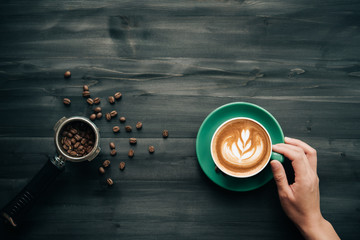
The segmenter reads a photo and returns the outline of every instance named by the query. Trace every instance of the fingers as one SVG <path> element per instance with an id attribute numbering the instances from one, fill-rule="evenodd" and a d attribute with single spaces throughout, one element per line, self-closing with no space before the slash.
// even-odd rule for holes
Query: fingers
<path id="1" fill-rule="evenodd" d="M 287 137 L 285 137 L 285 143 L 299 147 L 304 151 L 306 155 L 313 170 L 316 171 L 317 165 L 317 155 L 316 150 L 304 142 L 300 140 Z"/>
<path id="2" fill-rule="evenodd" d="M 292 194 L 291 188 L 290 188 L 287 180 L 285 171 L 282 165 L 279 161 L 275 160 L 272 160 L 270 163 L 271 167 L 278 190 L 279 194 L 280 197 L 289 196 Z"/>
<path id="3" fill-rule="evenodd" d="M 295 173 L 297 173 L 299 177 L 300 176 L 306 176 L 306 175 L 310 166 L 309 162 L 304 158 L 306 158 L 305 154 L 301 148 L 294 146 L 293 146 L 286 144 L 281 144 L 283 143 L 279 144 L 273 145 L 273 151 L 277 152 L 284 155 L 290 160 L 291 160 Z"/>

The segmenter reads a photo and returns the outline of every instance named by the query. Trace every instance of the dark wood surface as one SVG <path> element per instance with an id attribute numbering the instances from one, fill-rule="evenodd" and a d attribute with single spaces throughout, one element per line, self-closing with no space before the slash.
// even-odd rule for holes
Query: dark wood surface
<path id="1" fill-rule="evenodd" d="M 55 152 L 53 126 L 61 116 L 89 116 L 92 110 L 81 96 L 82 84 L 89 84 L 92 95 L 102 98 L 103 113 L 115 109 L 127 118 L 127 123 L 134 126 L 137 121 L 143 121 L 143 130 L 127 133 L 113 134 L 112 128 L 118 121 L 95 120 L 100 129 L 102 152 L 93 162 L 68 163 L 65 171 L 57 180 L 54 186 L 37 202 L 20 229 L 13 233 L 0 226 L 0 239 L 293 239 L 301 239 L 301 235 L 281 210 L 274 181 L 256 190 L 243 193 L 229 192 L 218 187 L 205 176 L 197 161 L 195 146 L 196 134 L 204 118 L 214 109 L 229 102 L 240 101 L 252 102 L 265 108 L 277 118 L 286 136 L 303 139 L 318 150 L 318 173 L 320 178 L 321 206 L 324 217 L 330 221 L 343 239 L 358 239 L 360 232 L 360 78 L 360 5 L 359 1 L 293 1 L 228 1 L 0 1 L 0 205 L 4 206 L 28 182 L 47 160 L 47 155 Z M 128 136 L 138 137 L 134 159 L 127 159 Z M 123 99 L 112 106 L 104 100 L 118 90 L 123 93 Z M 106 158 L 113 162 L 104 177 L 98 174 L 97 169 Z M 112 140 L 118 147 L 118 156 L 110 157 L 108 144 Z M 65 107 L 61 101 L 68 96 L 72 101 L 71 107 Z M 118 171 L 119 161 L 126 161 L 126 171 Z M 114 179 L 114 185 L 108 188 L 105 182 L 106 176 Z M 154 145 L 157 151 L 151 156 L 147 151 L 148 145 Z M 73 73 L 71 79 L 64 79 L 63 74 L 67 69 Z M 169 129 L 169 139 L 160 137 L 163 129 Z M 286 162 L 286 171 L 291 175 L 291 166 Z"/>

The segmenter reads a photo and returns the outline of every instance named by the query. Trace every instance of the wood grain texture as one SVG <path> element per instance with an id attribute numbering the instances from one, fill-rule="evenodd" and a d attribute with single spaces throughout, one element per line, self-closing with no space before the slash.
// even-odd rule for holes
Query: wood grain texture
<path id="1" fill-rule="evenodd" d="M 0 165 L 0 206 L 5 205 L 30 179 L 43 166 L 48 154 L 55 153 L 53 125 L 63 116 L 90 116 L 92 109 L 81 96 L 83 84 L 89 84 L 92 97 L 101 97 L 103 113 L 117 110 L 133 128 L 138 120 L 143 122 L 143 130 L 126 133 L 123 124 L 116 119 L 108 122 L 104 119 L 94 121 L 100 129 L 102 152 L 94 161 L 76 164 L 70 163 L 53 188 L 38 201 L 19 231 L 12 232 L 0 227 L 1 239 L 221 239 L 302 239 L 298 231 L 281 210 L 274 181 L 254 191 L 243 193 L 233 193 L 217 187 L 205 176 L 197 162 L 195 147 L 196 134 L 203 120 L 214 109 L 229 102 L 244 101 L 260 105 L 273 114 L 282 126 L 285 135 L 303 139 L 318 150 L 318 172 L 320 180 L 322 214 L 330 221 L 343 239 L 357 239 L 360 234 L 358 227 L 360 220 L 360 47 L 360 1 L 241 1 L 67 1 L 38 1 L 0 2 Z M 134 159 L 127 159 L 128 139 L 131 135 L 138 138 Z M 98 174 L 97 169 L 104 159 L 110 159 L 112 164 L 103 177 Z M 114 105 L 110 105 L 105 99 L 117 91 L 123 92 L 123 98 Z M 108 144 L 111 140 L 117 144 L 118 154 L 111 158 Z M 115 183 L 110 189 L 105 183 L 105 177 L 112 177 Z M 114 135 L 111 128 L 115 125 L 121 126 L 121 134 Z M 64 106 L 62 100 L 65 96 L 72 100 L 71 107 Z M 147 150 L 148 145 L 155 145 L 156 152 L 150 156 Z M 162 139 L 162 129 L 169 129 L 169 139 Z M 126 169 L 119 172 L 118 165 L 120 161 L 126 161 Z M 71 79 L 64 79 L 63 74 L 67 69 L 73 73 Z M 288 175 L 293 173 L 288 161 L 285 165 Z"/>

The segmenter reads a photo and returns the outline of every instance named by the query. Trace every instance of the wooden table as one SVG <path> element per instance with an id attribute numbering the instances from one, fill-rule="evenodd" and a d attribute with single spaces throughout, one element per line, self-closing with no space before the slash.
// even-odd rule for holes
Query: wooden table
<path id="1" fill-rule="evenodd" d="M 35 205 L 21 228 L 14 232 L 0 226 L 0 239 L 274 239 L 301 239 L 301 235 L 281 209 L 274 180 L 255 191 L 240 193 L 223 190 L 210 181 L 202 171 L 196 157 L 195 144 L 197 132 L 203 120 L 214 109 L 229 102 L 244 101 L 258 104 L 272 113 L 280 123 L 286 136 L 302 139 L 318 150 L 318 173 L 320 178 L 321 206 L 324 217 L 330 221 L 343 239 L 358 239 L 360 218 L 360 61 L 360 6 L 358 1 L 281 1 L 9 1 L 0 3 L 0 151 L 0 205 L 3 206 L 20 191 L 55 151 L 53 125 L 63 116 L 90 116 L 92 109 L 81 95 L 83 83 L 90 86 L 91 95 L 102 99 L 103 114 L 114 109 L 127 118 L 126 123 L 134 126 L 137 121 L 143 121 L 143 130 L 127 133 L 117 119 L 108 122 L 104 119 L 94 121 L 100 129 L 102 152 L 94 161 L 81 163 L 67 163 L 66 170 Z M 127 158 L 129 136 L 138 137 L 134 159 Z M 105 99 L 117 91 L 123 92 L 123 98 L 112 107 Z M 105 159 L 111 159 L 111 166 L 104 175 L 98 175 L 98 168 Z M 116 143 L 118 154 L 111 158 L 108 145 L 111 140 Z M 115 136 L 112 130 L 113 125 L 121 125 L 121 133 Z M 61 102 L 65 96 L 71 99 L 71 106 L 67 107 Z M 163 139 L 161 135 L 163 129 L 169 129 L 169 139 Z M 127 162 L 124 172 L 117 169 L 120 161 Z M 108 187 L 105 182 L 106 177 L 114 179 L 114 186 Z M 155 146 L 156 152 L 150 156 L 147 149 L 150 144 Z M 72 71 L 71 79 L 64 79 L 63 75 L 66 70 Z M 286 170 L 291 177 L 291 165 L 285 162 Z"/>

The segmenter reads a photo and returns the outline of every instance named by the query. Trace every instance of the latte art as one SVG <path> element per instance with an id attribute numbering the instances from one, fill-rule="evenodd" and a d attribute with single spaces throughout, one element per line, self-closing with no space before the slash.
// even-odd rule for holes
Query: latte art
<path id="1" fill-rule="evenodd" d="M 259 158 L 264 149 L 264 145 L 262 140 L 258 136 L 254 136 L 255 140 L 252 145 L 252 141 L 250 137 L 250 132 L 247 128 L 246 130 L 243 129 L 240 135 L 239 131 L 234 131 L 234 135 L 226 138 L 222 144 L 222 154 L 225 159 L 232 162 L 236 163 L 240 163 L 244 161 L 253 161 Z"/>
<path id="2" fill-rule="evenodd" d="M 271 141 L 265 129 L 258 123 L 249 119 L 239 118 L 238 119 L 234 119 L 226 123 L 219 128 L 213 137 L 211 149 L 215 164 L 221 169 L 231 173 L 231 175 L 242 177 L 243 176 L 248 176 L 254 174 L 262 169 L 267 163 L 271 153 Z"/>

